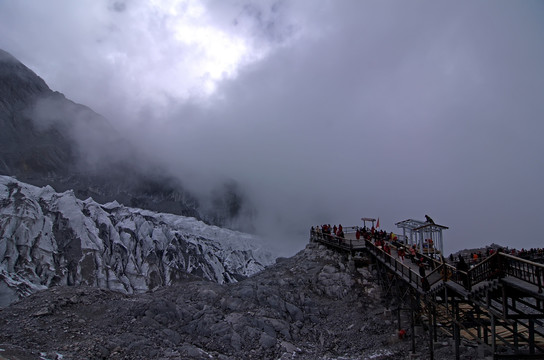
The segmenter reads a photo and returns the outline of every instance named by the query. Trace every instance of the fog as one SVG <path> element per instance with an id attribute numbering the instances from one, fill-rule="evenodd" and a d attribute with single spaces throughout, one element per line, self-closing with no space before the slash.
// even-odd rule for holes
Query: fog
<path id="1" fill-rule="evenodd" d="M 540 219 L 544 205 L 544 168 L 542 164 L 544 124 L 544 3 L 537 1 L 410 1 L 272 1 L 246 2 L 143 1 L 38 1 L 0 2 L 0 47 L 17 57 L 45 80 L 51 88 L 105 116 L 122 133 L 147 154 L 156 158 L 194 192 L 205 196 L 224 178 L 237 181 L 257 210 L 256 230 L 284 254 L 292 254 L 306 245 L 309 227 L 318 224 L 362 225 L 361 217 L 379 217 L 383 230 L 396 231 L 395 223 L 410 218 L 422 220 L 427 213 L 439 224 L 450 227 L 444 232 L 446 252 L 494 243 L 518 248 L 542 246 Z"/>

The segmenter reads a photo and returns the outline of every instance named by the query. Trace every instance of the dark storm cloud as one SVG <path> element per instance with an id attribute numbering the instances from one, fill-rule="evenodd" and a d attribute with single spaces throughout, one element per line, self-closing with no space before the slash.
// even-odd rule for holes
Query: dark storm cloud
<path id="1" fill-rule="evenodd" d="M 148 41 L 162 34 L 168 45 L 168 27 L 156 17 L 145 18 L 157 32 L 135 31 L 146 48 L 138 49 L 133 36 L 127 35 L 126 29 L 139 29 L 126 18 L 104 18 L 108 26 L 96 30 L 105 40 L 92 51 L 113 51 L 125 41 L 135 46 L 123 47 L 131 61 L 95 59 L 81 49 L 75 52 L 76 64 L 68 68 L 73 75 L 91 68 L 99 81 L 80 86 L 53 76 L 69 98 L 71 91 L 93 99 L 94 104 L 77 99 L 115 119 L 118 126 L 199 192 L 206 193 L 221 179 L 232 178 L 242 185 L 259 209 L 259 229 L 290 252 L 305 245 L 308 227 L 319 223 L 358 224 L 361 216 L 378 216 L 383 227 L 395 231 L 394 223 L 409 218 L 421 219 L 428 213 L 438 223 L 450 226 L 445 235 L 447 251 L 493 243 L 519 247 L 540 246 L 539 222 L 544 196 L 541 188 L 544 178 L 540 157 L 544 152 L 543 142 L 544 46 L 544 5 L 539 2 L 319 2 L 270 2 L 244 4 L 206 3 L 208 22 L 225 32 L 245 39 L 257 58 L 243 63 L 234 74 L 215 81 L 216 89 L 211 96 L 181 96 L 176 86 L 184 86 L 180 73 L 168 70 L 192 65 L 181 60 L 195 50 L 189 46 L 170 47 Z M 37 65 L 39 56 L 4 38 L 0 45 L 17 56 L 17 49 Z M 52 60 L 67 53 L 49 49 L 47 58 Z M 122 15 L 136 10 L 131 2 Z M 83 42 L 81 48 L 90 44 L 83 37 L 72 38 Z M 105 31 L 114 25 L 118 32 Z"/>

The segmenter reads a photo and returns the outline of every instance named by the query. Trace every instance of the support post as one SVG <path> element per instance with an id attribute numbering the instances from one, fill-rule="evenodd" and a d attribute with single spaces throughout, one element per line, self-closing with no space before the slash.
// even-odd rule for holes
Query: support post
<path id="1" fill-rule="evenodd" d="M 506 290 L 504 286 L 502 286 L 502 307 L 503 317 L 506 318 L 507 318 L 508 314 L 508 303 L 506 294 Z"/>
<path id="2" fill-rule="evenodd" d="M 436 342 L 438 341 L 437 334 L 437 324 L 436 313 L 436 309 L 434 305 L 432 306 L 433 314 L 433 325 L 434 341 Z"/>
<path id="3" fill-rule="evenodd" d="M 538 287 L 538 292 L 539 294 L 543 292 L 542 274 L 540 268 L 537 267 L 535 270 L 537 279 Z"/>
<path id="4" fill-rule="evenodd" d="M 446 314 L 448 315 L 450 314 L 449 310 L 448 297 L 448 288 L 446 287 L 444 288 L 445 296 L 445 302 Z"/>
<path id="5" fill-rule="evenodd" d="M 430 360 L 434 360 L 434 352 L 433 323 L 432 319 L 433 315 L 431 311 L 431 307 L 429 303 L 427 307 L 429 316 L 428 322 L 429 334 L 429 346 L 430 356 Z"/>
<path id="6" fill-rule="evenodd" d="M 534 320 L 535 319 L 531 318 L 529 320 L 529 348 L 530 354 L 535 354 L 535 337 Z"/>
<path id="7" fill-rule="evenodd" d="M 482 337 L 481 324 L 481 312 L 480 307 L 476 305 L 475 308 L 477 316 L 477 335 L 478 339 L 481 339 Z"/>
<path id="8" fill-rule="evenodd" d="M 513 340 L 515 349 L 518 350 L 519 346 L 518 331 L 518 320 L 515 320 L 513 324 Z"/>
<path id="9" fill-rule="evenodd" d="M 491 313 L 490 312 L 491 324 L 491 332 L 492 340 L 491 338 L 492 344 L 492 351 L 494 355 L 496 351 L 496 331 L 495 316 Z"/>
<path id="10" fill-rule="evenodd" d="M 460 331 L 458 323 L 459 317 L 459 311 L 458 302 L 453 299 L 452 298 L 453 326 L 453 331 L 455 346 L 455 358 L 456 360 L 460 360 Z"/>
<path id="11" fill-rule="evenodd" d="M 484 327 L 484 343 L 488 345 L 489 345 L 489 341 L 488 337 L 489 339 L 488 328 L 486 324 Z"/>
<path id="12" fill-rule="evenodd" d="M 412 297 L 412 301 L 411 308 L 412 306 L 411 317 L 411 348 L 412 354 L 415 354 L 415 314 L 414 314 L 416 310 L 415 303 L 414 299 Z"/>

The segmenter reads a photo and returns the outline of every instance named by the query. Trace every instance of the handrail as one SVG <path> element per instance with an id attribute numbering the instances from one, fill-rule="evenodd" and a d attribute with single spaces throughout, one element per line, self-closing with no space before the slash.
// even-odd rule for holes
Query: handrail
<path id="1" fill-rule="evenodd" d="M 431 286 L 437 283 L 442 280 L 443 281 L 445 277 L 444 272 L 443 274 L 444 264 L 440 264 L 440 265 L 435 267 L 426 277 L 430 279 L 432 275 L 433 275 L 436 273 L 440 273 L 440 276 L 437 278 L 431 283 L 428 284 Z"/>
<path id="2" fill-rule="evenodd" d="M 354 247 L 353 242 L 356 241 L 360 242 L 362 240 L 345 239 L 347 238 L 340 237 L 334 234 L 329 234 L 314 230 L 311 232 L 310 239 L 313 241 L 319 241 L 343 249 L 351 251 L 355 248 Z"/>
<path id="3" fill-rule="evenodd" d="M 363 244 L 367 249 L 371 249 L 376 257 L 381 257 L 384 263 L 386 263 L 398 272 L 417 288 L 423 288 L 423 279 L 430 279 L 433 274 L 440 272 L 441 277 L 432 276 L 434 281 L 426 286 L 432 286 L 442 279 L 445 283 L 450 280 L 462 286 L 470 292 L 473 286 L 481 282 L 506 276 L 511 276 L 538 287 L 538 293 L 543 293 L 544 264 L 538 263 L 498 251 L 466 271 L 458 269 L 451 265 L 423 254 L 417 253 L 417 256 L 431 260 L 434 268 L 427 276 L 423 278 L 408 266 L 399 261 L 367 239 L 353 240 L 314 230 L 310 236 L 311 240 L 323 242 L 345 250 L 353 251 Z M 355 227 L 345 227 L 346 233 L 350 233 Z"/>
<path id="4" fill-rule="evenodd" d="M 529 260 L 519 257 L 508 254 L 507 253 L 499 252 L 500 255 L 504 257 L 508 258 L 521 262 L 526 263 L 529 265 L 537 267 L 544 269 L 544 264 L 539 263 Z"/>
<path id="5" fill-rule="evenodd" d="M 499 253 L 496 252 L 481 262 L 476 265 L 468 271 L 470 284 L 469 290 L 473 286 L 483 281 L 487 281 L 500 276 L 500 268 L 498 265 L 499 261 L 498 260 Z"/>
<path id="6" fill-rule="evenodd" d="M 423 278 L 417 273 L 408 266 L 404 264 L 383 250 L 379 248 L 370 241 L 369 240 L 365 240 L 366 247 L 372 251 L 376 257 L 376 258 L 381 257 L 384 263 L 388 264 L 390 266 L 398 273 L 404 278 L 417 289 L 424 289 L 423 282 Z"/>
<path id="7" fill-rule="evenodd" d="M 346 234 L 351 233 L 355 233 L 359 227 L 355 226 L 350 226 L 346 227 L 343 227 L 343 230 Z"/>
<path id="8" fill-rule="evenodd" d="M 520 258 L 504 253 L 499 253 L 501 258 L 499 265 L 503 273 L 500 275 L 509 275 L 516 278 L 538 287 L 538 293 L 543 293 L 543 283 L 544 265 L 528 260 Z"/>

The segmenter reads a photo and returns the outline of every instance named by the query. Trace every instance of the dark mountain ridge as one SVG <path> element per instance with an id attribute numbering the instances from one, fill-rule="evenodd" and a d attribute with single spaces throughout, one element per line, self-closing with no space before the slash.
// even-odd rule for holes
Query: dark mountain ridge
<path id="1" fill-rule="evenodd" d="M 239 209 L 250 205 L 238 187 L 227 182 L 212 193 L 212 200 L 206 199 L 214 206 L 203 206 L 202 201 L 184 188 L 181 180 L 169 175 L 167 171 L 152 161 L 146 153 L 133 145 L 113 128 L 109 121 L 86 106 L 74 103 L 61 94 L 50 89 L 43 79 L 7 52 L 0 50 L 0 174 L 13 176 L 22 181 L 38 186 L 50 185 L 59 192 L 71 190 L 81 199 L 91 197 L 98 202 L 104 203 L 115 200 L 124 205 L 193 217 L 220 226 L 229 226 L 237 216 L 253 212 L 249 211 L 243 212 Z"/>
<path id="2" fill-rule="evenodd" d="M 33 172 L 40 174 L 54 170 L 61 171 L 74 162 L 73 155 L 71 150 L 72 146 L 68 140 L 59 130 L 54 128 L 40 129 L 35 126 L 30 116 L 28 116 L 29 110 L 39 98 L 54 95 L 43 80 L 5 51 L 0 50 L 0 129 L 0 150 L 2 156 L 0 160 L 0 173 L 15 175 L 25 178 L 30 177 Z"/>

